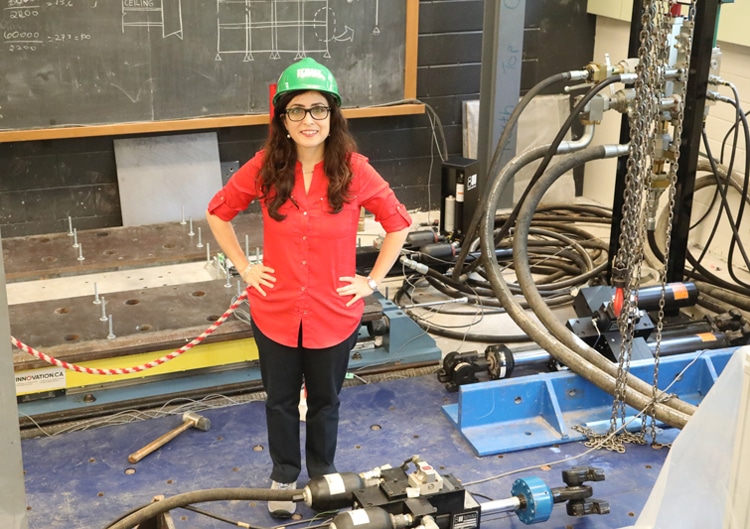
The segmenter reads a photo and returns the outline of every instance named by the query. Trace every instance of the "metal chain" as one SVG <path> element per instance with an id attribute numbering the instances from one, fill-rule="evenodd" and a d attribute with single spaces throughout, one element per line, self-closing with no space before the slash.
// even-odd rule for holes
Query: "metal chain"
<path id="1" fill-rule="evenodd" d="M 669 166 L 668 185 L 668 218 L 665 235 L 664 260 L 660 274 L 661 292 L 656 330 L 654 358 L 654 371 L 652 401 L 647 411 L 650 424 L 649 432 L 653 446 L 664 446 L 656 441 L 656 421 L 654 417 L 654 407 L 657 399 L 661 346 L 663 333 L 667 275 L 668 257 L 670 253 L 672 229 L 674 217 L 675 200 L 684 117 L 685 101 L 687 86 L 687 81 L 693 41 L 693 31 L 696 8 L 696 0 L 690 3 L 689 16 L 683 23 L 684 28 L 688 30 L 688 38 L 684 39 L 682 43 L 684 52 L 683 57 L 684 64 L 676 65 L 682 72 L 680 82 L 676 85 L 680 88 L 674 94 L 679 96 L 676 100 L 677 107 L 673 113 L 674 135 L 670 148 L 671 152 L 671 162 Z M 644 436 L 646 423 L 644 420 L 643 425 Z M 665 62 L 668 55 L 667 50 L 665 50 Z"/>
<path id="2" fill-rule="evenodd" d="M 650 433 L 652 445 L 657 444 L 656 435 L 655 404 L 658 393 L 658 378 L 660 362 L 661 344 L 663 332 L 666 285 L 666 272 L 669 249 L 667 244 L 664 254 L 664 264 L 660 272 L 660 279 L 661 289 L 656 327 L 656 341 L 654 353 L 654 371 L 652 383 L 652 399 L 645 411 L 644 418 L 641 424 L 640 437 L 645 440 L 648 424 L 648 432 Z M 671 232 L 671 223 L 673 216 L 675 182 L 671 176 L 676 175 L 675 164 L 679 156 L 680 133 L 675 126 L 675 135 L 670 146 L 673 163 L 669 164 L 669 197 L 668 214 L 670 218 L 668 232 Z M 663 179 L 663 164 L 659 164 L 660 174 L 656 173 L 657 169 L 655 166 L 649 182 L 649 189 L 653 188 L 656 179 Z M 669 24 L 669 19 L 666 15 L 662 21 L 661 31 L 666 43 L 670 29 Z M 669 48 L 665 45 L 660 51 L 660 63 L 666 67 L 669 57 Z M 665 86 L 663 75 L 660 81 L 660 87 Z M 682 127 L 682 122 L 680 118 L 679 123 L 680 131 Z M 662 123 L 666 123 L 666 118 L 662 117 Z M 667 8 L 671 11 L 671 1 Z M 671 238 L 672 234 L 668 233 L 667 238 Z M 680 85 L 684 88 L 685 84 Z"/>
<path id="3" fill-rule="evenodd" d="M 635 101 L 629 116 L 630 142 L 626 174 L 619 246 L 614 265 L 622 276 L 623 289 L 625 293 L 618 320 L 621 342 L 616 381 L 609 430 L 605 436 L 590 441 L 617 452 L 625 451 L 623 443 L 631 441 L 623 428 L 623 435 L 614 435 L 624 425 L 626 412 L 625 401 L 629 368 L 633 345 L 634 327 L 637 316 L 637 303 L 634 286 L 640 281 L 640 264 L 643 251 L 642 220 L 643 216 L 642 197 L 646 175 L 651 165 L 649 156 L 653 138 L 651 125 L 655 118 L 653 101 L 655 97 L 653 51 L 657 11 L 657 0 L 644 0 L 640 38 L 638 76 L 635 85 Z"/>
<path id="4" fill-rule="evenodd" d="M 629 156 L 627 161 L 619 246 L 613 269 L 622 274 L 625 294 L 618 320 L 621 343 L 609 432 L 604 435 L 595 435 L 590 431 L 585 432 L 592 444 L 620 452 L 625 450 L 623 443 L 645 443 L 645 420 L 639 434 L 632 434 L 625 429 L 627 378 L 630 368 L 635 330 L 639 316 L 637 294 L 641 281 L 641 266 L 643 262 L 646 233 L 645 203 L 656 178 L 663 178 L 664 159 L 654 154 L 658 133 L 671 122 L 674 127 L 674 137 L 670 149 L 669 180 L 669 220 L 665 256 L 669 256 L 669 245 L 671 241 L 671 224 L 674 217 L 674 197 L 684 110 L 684 98 L 686 82 L 678 83 L 680 90 L 677 111 L 669 118 L 661 111 L 661 97 L 666 91 L 665 71 L 667 67 L 670 53 L 669 37 L 672 25 L 671 15 L 674 0 L 643 0 L 640 38 L 638 75 L 635 85 L 635 100 L 629 116 L 630 134 Z M 658 392 L 658 378 L 659 356 L 663 329 L 666 265 L 661 273 L 662 293 L 659 309 L 652 402 L 646 411 L 650 417 L 652 444 L 656 444 L 656 427 L 653 419 L 654 407 Z M 694 20 L 695 4 L 692 0 L 690 20 Z M 685 59 L 690 60 L 689 48 Z M 619 429 L 624 430 L 615 436 Z"/>

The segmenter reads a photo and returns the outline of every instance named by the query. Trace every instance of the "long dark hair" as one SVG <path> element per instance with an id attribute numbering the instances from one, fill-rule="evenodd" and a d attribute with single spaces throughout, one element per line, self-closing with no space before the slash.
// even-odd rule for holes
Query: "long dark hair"
<path id="1" fill-rule="evenodd" d="M 283 220 L 286 216 L 279 213 L 279 208 L 290 198 L 295 179 L 294 172 L 297 160 L 296 144 L 288 137 L 283 121 L 284 112 L 289 101 L 304 91 L 294 91 L 282 95 L 275 106 L 268 136 L 264 149 L 265 157 L 260 172 L 260 183 L 261 199 L 266 201 L 270 217 L 278 221 Z M 349 200 L 349 188 L 352 178 L 350 162 L 351 154 L 357 151 L 357 145 L 349 130 L 348 123 L 332 96 L 323 92 L 319 92 L 325 97 L 330 108 L 330 124 L 329 137 L 325 140 L 324 163 L 324 171 L 329 179 L 328 200 L 332 213 L 337 213 L 341 211 L 344 203 Z"/>

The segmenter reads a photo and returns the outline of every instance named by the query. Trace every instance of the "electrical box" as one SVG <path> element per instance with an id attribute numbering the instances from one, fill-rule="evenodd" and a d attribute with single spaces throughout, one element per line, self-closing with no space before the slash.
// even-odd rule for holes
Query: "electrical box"
<path id="1" fill-rule="evenodd" d="M 442 168 L 441 191 L 441 214 L 440 229 L 442 234 L 451 235 L 460 239 L 468 228 L 475 210 L 479 202 L 479 193 L 478 178 L 479 164 L 478 160 L 460 157 L 454 157 L 443 162 Z"/>

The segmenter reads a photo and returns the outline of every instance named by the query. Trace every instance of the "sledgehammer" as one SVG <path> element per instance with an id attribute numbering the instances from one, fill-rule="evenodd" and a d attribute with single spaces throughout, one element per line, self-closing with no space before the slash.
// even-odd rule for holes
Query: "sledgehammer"
<path id="1" fill-rule="evenodd" d="M 161 447 L 181 433 L 192 427 L 205 431 L 210 429 L 211 424 L 209 419 L 193 412 L 187 412 L 183 414 L 183 421 L 181 425 L 166 433 L 135 452 L 128 456 L 129 463 L 136 463 L 149 454 Z"/>

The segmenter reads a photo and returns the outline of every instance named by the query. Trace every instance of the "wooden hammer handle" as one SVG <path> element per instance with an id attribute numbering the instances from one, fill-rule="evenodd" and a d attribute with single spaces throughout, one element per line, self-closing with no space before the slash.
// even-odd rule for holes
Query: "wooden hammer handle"
<path id="1" fill-rule="evenodd" d="M 131 463 L 136 463 L 148 455 L 179 435 L 180 434 L 194 425 L 193 421 L 185 421 L 179 426 L 166 433 L 128 456 L 128 461 Z"/>

